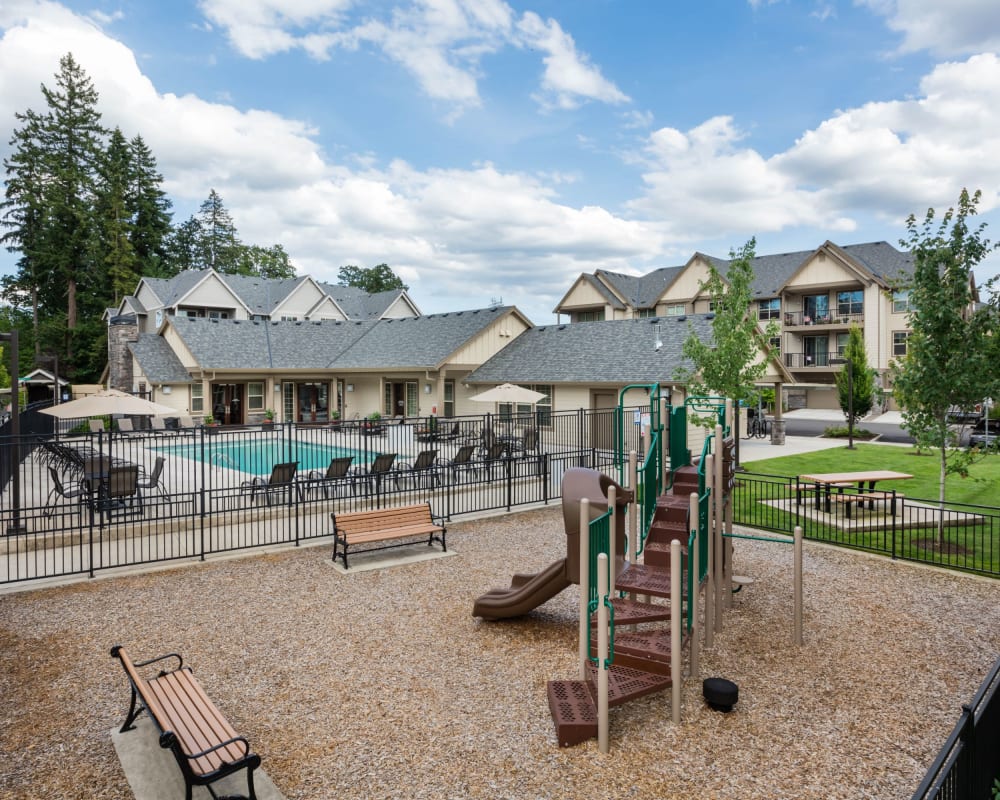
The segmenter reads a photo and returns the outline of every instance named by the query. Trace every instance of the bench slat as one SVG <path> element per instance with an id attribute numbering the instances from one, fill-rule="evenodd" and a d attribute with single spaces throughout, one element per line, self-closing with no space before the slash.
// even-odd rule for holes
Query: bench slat
<path id="1" fill-rule="evenodd" d="M 201 752 L 237 736 L 236 732 L 205 693 L 191 673 L 185 671 L 171 673 L 149 681 L 149 687 L 168 714 L 173 725 L 171 729 L 177 737 L 182 749 L 188 754 Z M 200 774 L 209 774 L 225 764 L 240 760 L 245 754 L 241 746 L 232 744 L 197 759 L 189 759 L 193 771 Z"/>
<path id="2" fill-rule="evenodd" d="M 402 527 L 362 532 L 346 532 L 343 538 L 350 544 L 363 543 L 422 535 L 429 535 L 443 531 L 443 527 L 431 525 L 413 525 Z"/>
<path id="3" fill-rule="evenodd" d="M 331 513 L 335 536 L 334 559 L 342 558 L 346 570 L 347 566 L 348 548 L 353 544 L 370 544 L 418 536 L 429 536 L 431 541 L 438 540 L 446 551 L 445 539 L 446 531 L 445 526 L 436 524 L 429 503 L 360 512 Z M 385 545 L 385 547 L 394 547 L 402 545 Z M 366 548 L 370 550 L 384 548 Z"/>

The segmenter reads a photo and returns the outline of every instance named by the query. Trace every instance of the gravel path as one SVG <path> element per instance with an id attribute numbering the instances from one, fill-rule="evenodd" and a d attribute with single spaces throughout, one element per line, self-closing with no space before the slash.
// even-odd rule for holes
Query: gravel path
<path id="1" fill-rule="evenodd" d="M 737 596 L 712 650 L 703 652 L 700 678 L 684 683 L 682 725 L 670 723 L 669 691 L 611 710 L 611 753 L 601 756 L 594 741 L 563 750 L 557 746 L 545 696 L 546 680 L 575 677 L 576 590 L 567 590 L 525 619 L 492 624 L 470 617 L 474 597 L 493 586 L 507 585 L 512 571 L 538 571 L 565 553 L 560 510 L 553 508 L 451 525 L 447 540 L 458 556 L 344 576 L 331 567 L 329 547 L 312 547 L 0 596 L 0 796 L 7 798 L 129 798 L 131 794 L 108 735 L 126 712 L 128 696 L 124 674 L 107 651 L 121 642 L 137 659 L 179 650 L 237 729 L 248 736 L 271 778 L 288 798 L 786 798 L 909 798 L 1000 650 L 1000 583 L 807 543 L 805 549 L 805 647 L 792 645 L 792 547 L 753 541 L 736 541 L 735 571 L 757 580 Z M 713 713 L 700 699 L 701 677 L 721 675 L 739 683 L 741 699 L 732 714 Z"/>

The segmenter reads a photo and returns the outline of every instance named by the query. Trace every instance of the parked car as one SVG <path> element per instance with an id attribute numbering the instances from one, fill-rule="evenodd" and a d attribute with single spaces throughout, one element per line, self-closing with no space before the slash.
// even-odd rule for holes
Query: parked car
<path id="1" fill-rule="evenodd" d="M 968 444 L 970 448 L 982 448 L 989 447 L 996 448 L 1000 443 L 1000 419 L 989 418 L 987 431 L 987 419 L 981 419 L 972 429 L 970 433 Z"/>
<path id="2" fill-rule="evenodd" d="M 949 423 L 957 425 L 975 424 L 981 421 L 983 418 L 982 408 L 978 404 L 972 408 L 964 409 L 958 406 L 952 406 L 947 413 Z"/>

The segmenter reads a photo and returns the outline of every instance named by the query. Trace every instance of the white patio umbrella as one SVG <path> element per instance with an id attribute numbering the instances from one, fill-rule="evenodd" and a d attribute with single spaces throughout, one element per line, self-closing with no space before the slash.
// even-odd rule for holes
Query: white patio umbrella
<path id="1" fill-rule="evenodd" d="M 116 390 L 108 389 L 74 400 L 41 410 L 41 413 L 64 419 L 74 419 L 95 416 L 119 414 L 124 415 L 153 416 L 178 413 L 176 409 Z"/>
<path id="2" fill-rule="evenodd" d="M 482 402 L 524 404 L 535 404 L 545 397 L 545 394 L 510 383 L 506 383 L 480 393 L 469 398 L 470 400 Z"/>

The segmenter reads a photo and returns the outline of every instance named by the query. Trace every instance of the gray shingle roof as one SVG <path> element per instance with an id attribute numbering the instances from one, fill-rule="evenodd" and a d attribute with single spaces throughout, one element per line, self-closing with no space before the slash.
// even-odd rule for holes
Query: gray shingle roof
<path id="1" fill-rule="evenodd" d="M 202 368 L 234 370 L 379 369 L 435 369 L 448 360 L 453 353 L 488 326 L 511 311 L 512 307 L 443 313 L 412 318 L 357 321 L 272 321 L 216 320 L 200 318 L 175 318 L 172 323 L 177 333 Z"/>
<path id="2" fill-rule="evenodd" d="M 140 334 L 137 341 L 129 344 L 129 349 L 134 355 L 147 379 L 151 383 L 168 383 L 175 384 L 192 382 L 191 376 L 174 352 L 163 338 L 155 334 Z"/>
<path id="3" fill-rule="evenodd" d="M 273 279 L 231 274 L 218 274 L 220 278 L 255 315 L 270 316 L 278 304 L 309 278 L 305 276 L 286 279 Z M 351 320 L 371 320 L 380 318 L 403 292 L 398 290 L 369 294 L 358 288 L 316 281 L 319 288 L 334 299 Z M 168 308 L 174 306 L 194 288 L 198 283 L 211 274 L 212 270 L 185 270 L 170 278 L 143 278 L 144 282 Z"/>
<path id="4" fill-rule="evenodd" d="M 435 369 L 449 360 L 453 353 L 490 325 L 514 310 L 510 305 L 493 308 L 461 311 L 407 318 L 382 320 L 373 325 L 356 344 L 336 358 L 333 367 L 344 369 L 377 368 L 384 369 L 393 367 Z"/>
<path id="5" fill-rule="evenodd" d="M 635 276 L 599 270 L 594 274 L 602 280 L 606 281 L 627 299 L 630 306 L 639 309 L 646 309 L 654 306 L 661 295 L 673 282 L 683 270 L 683 266 L 659 268 L 640 276 Z"/>
<path id="6" fill-rule="evenodd" d="M 350 347 L 376 323 L 355 321 L 280 321 L 218 320 L 182 317 L 172 320 L 177 333 L 202 368 L 234 370 L 303 369 L 325 369 L 345 349 Z"/>
<path id="7" fill-rule="evenodd" d="M 465 381 L 469 383 L 606 383 L 613 384 L 671 382 L 679 367 L 691 368 L 692 363 L 681 354 L 683 343 L 692 330 L 704 341 L 711 341 L 711 320 L 715 315 L 706 314 L 685 317 L 599 322 L 535 327 L 525 332 L 477 369 Z M 658 334 L 663 346 L 658 352 L 653 348 Z"/>

